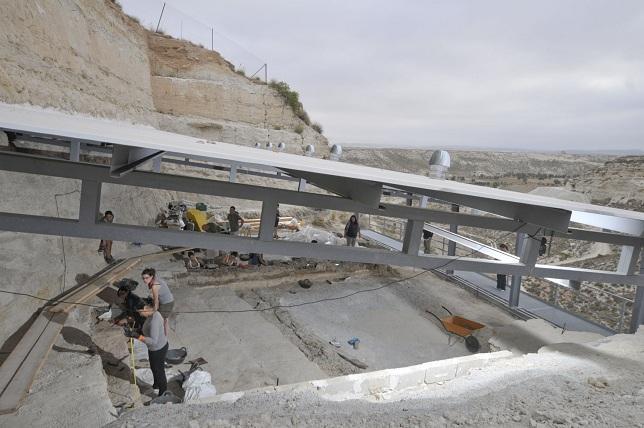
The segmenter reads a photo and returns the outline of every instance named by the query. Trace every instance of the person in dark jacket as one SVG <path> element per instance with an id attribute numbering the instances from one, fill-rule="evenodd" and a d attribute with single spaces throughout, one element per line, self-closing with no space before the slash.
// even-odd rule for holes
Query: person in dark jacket
<path id="1" fill-rule="evenodd" d="M 345 227 L 344 232 L 344 236 L 346 239 L 346 245 L 352 247 L 356 245 L 356 241 L 360 236 L 360 227 L 356 216 L 352 215 L 349 220 Z"/>
<path id="2" fill-rule="evenodd" d="M 505 290 L 506 289 L 507 281 L 507 275 L 505 274 L 499 274 L 501 273 L 497 274 L 497 289 L 501 290 Z M 503 243 L 499 245 L 499 250 L 503 251 L 504 252 L 509 252 L 509 247 L 505 244 Z"/>
<path id="3" fill-rule="evenodd" d="M 134 323 L 134 329 L 141 329 L 145 320 L 138 312 L 138 308 L 142 300 L 139 296 L 133 293 L 127 285 L 121 285 L 117 292 L 117 296 L 123 301 L 120 305 L 123 309 L 123 313 L 114 319 L 114 323 L 121 325 L 127 324 L 132 320 Z"/>
<path id="4" fill-rule="evenodd" d="M 424 252 L 425 254 L 429 254 L 431 249 L 431 241 L 434 233 L 428 230 L 423 230 L 423 242 Z"/>

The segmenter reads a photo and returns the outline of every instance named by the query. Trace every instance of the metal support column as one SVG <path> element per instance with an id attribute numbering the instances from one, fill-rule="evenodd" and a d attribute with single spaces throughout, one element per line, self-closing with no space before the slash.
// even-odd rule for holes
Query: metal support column
<path id="1" fill-rule="evenodd" d="M 426 208 L 428 203 L 428 197 L 426 196 L 422 196 L 419 203 L 419 207 L 422 208 Z"/>
<path id="2" fill-rule="evenodd" d="M 456 244 L 455 242 L 450 240 L 448 244 L 448 256 L 455 256 L 456 254 Z M 450 224 L 450 232 L 457 233 L 458 233 L 458 225 L 454 224 Z M 452 204 L 451 209 L 452 212 L 458 212 L 460 211 L 460 207 L 456 204 Z M 455 270 L 449 269 L 445 272 L 449 275 L 453 275 L 454 271 Z"/>
<path id="3" fill-rule="evenodd" d="M 622 246 L 620 257 L 617 269 L 617 273 L 628 275 L 633 274 L 635 270 L 642 249 L 641 246 Z"/>
<path id="4" fill-rule="evenodd" d="M 406 254 L 418 255 L 422 235 L 424 223 L 425 222 L 416 220 L 408 220 L 406 224 L 403 244 L 402 251 Z"/>
<path id="5" fill-rule="evenodd" d="M 237 164 L 231 164 L 229 174 L 229 182 L 234 183 L 236 182 L 237 166 Z"/>
<path id="6" fill-rule="evenodd" d="M 636 333 L 641 324 L 644 324 L 644 286 L 641 285 L 636 288 L 636 293 L 633 305 L 631 321 L 629 331 L 631 333 Z M 640 253 L 640 265 L 639 274 L 644 276 L 644 251 Z"/>
<path id="7" fill-rule="evenodd" d="M 304 179 L 300 178 L 298 186 L 298 192 L 304 192 L 306 188 L 307 181 Z"/>
<path id="8" fill-rule="evenodd" d="M 153 159 L 153 172 L 157 173 L 161 173 L 162 157 L 160 156 Z"/>
<path id="9" fill-rule="evenodd" d="M 262 209 L 260 222 L 259 235 L 259 239 L 263 241 L 271 241 L 273 238 L 273 236 L 275 225 L 274 225 L 277 212 L 278 203 L 277 200 L 272 199 L 268 200 L 264 200 L 262 204 Z"/>
<path id="10" fill-rule="evenodd" d="M 524 233 L 519 233 L 517 236 L 517 256 L 519 256 L 521 263 L 525 264 L 530 273 L 534 267 L 537 259 L 540 242 L 537 240 Z M 514 274 L 512 277 L 509 300 L 510 307 L 517 307 L 519 303 L 522 276 Z"/>
<path id="11" fill-rule="evenodd" d="M 86 225 L 95 224 L 98 219 L 100 210 L 101 192 L 102 183 L 97 181 L 87 180 L 82 181 L 80 200 L 79 215 L 79 222 Z"/>
<path id="12" fill-rule="evenodd" d="M 69 159 L 70 161 L 79 162 L 80 158 L 80 142 L 71 141 L 70 146 L 70 155 Z"/>

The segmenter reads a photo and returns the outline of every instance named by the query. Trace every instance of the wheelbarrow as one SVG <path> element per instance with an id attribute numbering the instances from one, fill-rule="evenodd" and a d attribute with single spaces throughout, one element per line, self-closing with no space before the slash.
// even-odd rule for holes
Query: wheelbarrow
<path id="1" fill-rule="evenodd" d="M 448 309 L 443 306 L 441 306 L 450 316 L 444 318 L 440 318 L 430 311 L 426 310 L 426 312 L 436 318 L 441 324 L 445 330 L 449 333 L 455 334 L 466 339 L 465 340 L 466 348 L 471 352 L 477 352 L 480 348 L 480 344 L 476 338 L 471 334 L 475 331 L 485 327 L 485 325 L 459 316 L 455 316 Z"/>

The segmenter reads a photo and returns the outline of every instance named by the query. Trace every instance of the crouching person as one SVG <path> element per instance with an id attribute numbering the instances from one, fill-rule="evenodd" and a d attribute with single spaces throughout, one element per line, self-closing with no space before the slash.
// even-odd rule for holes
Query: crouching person
<path id="1" fill-rule="evenodd" d="M 155 311 L 153 306 L 140 302 L 137 308 L 137 312 L 146 319 L 143 325 L 141 334 L 132 332 L 128 336 L 135 337 L 145 343 L 148 349 L 148 355 L 150 367 L 154 378 L 153 388 L 159 390 L 159 397 L 167 390 L 167 379 L 165 373 L 165 360 L 169 345 L 164 326 L 164 319 L 158 311 Z"/>

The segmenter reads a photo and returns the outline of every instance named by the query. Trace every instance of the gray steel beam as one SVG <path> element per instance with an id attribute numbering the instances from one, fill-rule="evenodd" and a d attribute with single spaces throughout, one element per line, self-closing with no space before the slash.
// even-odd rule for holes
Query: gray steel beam
<path id="1" fill-rule="evenodd" d="M 271 241 L 273 238 L 275 226 L 275 218 L 276 220 L 278 202 L 274 199 L 263 200 L 260 222 L 259 235 L 259 239 L 263 241 Z"/>
<path id="2" fill-rule="evenodd" d="M 95 224 L 99 217 L 101 197 L 101 191 L 102 185 L 100 182 L 89 180 L 83 180 L 82 182 L 80 199 L 79 216 L 79 222 L 84 225 L 88 225 Z"/>
<path id="3" fill-rule="evenodd" d="M 382 204 L 377 208 L 369 207 L 355 201 L 341 197 L 265 187 L 183 176 L 136 171 L 120 178 L 111 177 L 107 166 L 82 163 L 72 164 L 66 160 L 44 158 L 13 153 L 0 153 L 0 169 L 16 172 L 44 175 L 73 179 L 88 179 L 108 183 L 186 192 L 208 195 L 260 201 L 264 200 L 269 195 L 286 204 L 350 212 L 356 212 L 444 224 L 458 224 L 467 226 L 506 231 L 515 231 L 519 229 L 528 233 L 536 232 L 537 226 L 524 225 L 514 220 L 492 217 L 485 217 L 466 214 L 389 204 Z"/>
<path id="4" fill-rule="evenodd" d="M 456 242 L 452 240 L 448 240 L 448 256 L 456 256 Z M 449 228 L 451 233 L 458 234 L 458 224 L 450 224 Z M 451 212 L 459 212 L 460 208 L 459 205 L 453 204 L 452 203 L 451 208 Z M 446 271 L 448 275 L 452 275 L 455 271 L 453 269 L 449 269 Z"/>
<path id="5" fill-rule="evenodd" d="M 101 223 L 82 225 L 75 220 L 1 212 L 0 217 L 0 230 L 51 235 L 98 239 L 106 239 L 129 242 L 134 237 L 140 242 L 160 245 L 194 247 L 198 248 L 232 250 L 318 259 L 416 267 L 426 269 L 437 269 L 448 265 L 459 270 L 494 273 L 502 271 L 519 274 L 525 271 L 525 266 L 519 263 L 507 263 L 491 260 L 472 258 L 454 258 L 443 256 L 425 256 L 411 255 L 383 250 L 343 246 L 334 246 L 281 240 L 263 241 L 259 239 L 220 234 L 176 230 L 150 227 L 119 224 Z"/>
<path id="6" fill-rule="evenodd" d="M 637 285 L 644 285 L 644 275 L 638 274 L 625 275 L 614 272 L 573 267 L 554 266 L 537 264 L 532 271 L 533 276 L 544 278 L 553 278 L 592 282 Z"/>
<path id="7" fill-rule="evenodd" d="M 637 286 L 636 293 L 633 305 L 632 314 L 629 329 L 629 333 L 636 333 L 642 324 L 644 324 L 644 286 Z"/>
<path id="8" fill-rule="evenodd" d="M 305 179 L 301 178 L 300 177 L 298 184 L 298 192 L 305 192 L 306 188 L 307 181 Z"/>
<path id="9" fill-rule="evenodd" d="M 423 229 L 424 222 L 416 220 L 408 220 L 406 224 L 403 245 L 402 250 L 405 254 L 409 254 L 418 255 Z"/>
<path id="10" fill-rule="evenodd" d="M 642 259 L 641 258 L 642 247 L 638 245 L 639 246 L 622 246 L 619 260 L 617 269 L 617 273 L 629 275 L 634 273 L 636 268 L 638 259 Z M 642 255 L 644 256 L 644 252 Z"/>
<path id="11" fill-rule="evenodd" d="M 80 160 L 80 142 L 76 141 L 70 143 L 70 153 L 69 160 L 75 162 L 79 162 Z"/>
<path id="12" fill-rule="evenodd" d="M 110 175 L 114 177 L 121 177 L 133 171 L 137 167 L 163 154 L 165 152 L 157 150 L 133 147 L 115 145 L 113 147 L 110 170 Z"/>
<path id="13" fill-rule="evenodd" d="M 525 264 L 529 271 L 530 274 L 535 265 L 538 255 L 539 241 L 524 233 L 519 233 L 517 236 L 517 255 L 521 263 Z M 510 287 L 509 304 L 510 307 L 517 307 L 519 303 L 519 299 L 521 291 L 521 287 L 522 275 L 512 275 L 511 288 Z"/>
<path id="14" fill-rule="evenodd" d="M 237 164 L 233 164 L 230 166 L 229 175 L 229 182 L 234 183 L 236 183 L 237 179 Z"/>
<path id="15" fill-rule="evenodd" d="M 640 284 L 637 288 L 632 310 L 632 313 L 629 331 L 634 334 L 644 322 L 644 284 Z M 644 277 L 644 252 L 641 252 L 640 263 L 640 267 L 639 272 L 640 276 Z"/>
<path id="16" fill-rule="evenodd" d="M 382 193 L 382 184 L 369 181 L 351 179 L 327 175 L 297 171 L 293 171 L 285 169 L 284 171 L 293 176 L 303 178 L 308 182 L 310 182 L 323 189 L 361 203 L 372 208 L 378 207 Z"/>
<path id="17" fill-rule="evenodd" d="M 622 218 L 600 214 L 585 212 L 580 212 L 574 211 L 571 217 L 571 221 L 594 226 L 599 227 L 603 229 L 617 231 L 615 232 L 625 233 L 636 236 L 640 236 L 644 235 L 644 222 L 639 220 L 633 219 Z"/>
<path id="18" fill-rule="evenodd" d="M 220 181 L 165 174 L 155 174 L 139 171 L 135 171 L 119 180 L 109 176 L 108 168 L 102 165 L 93 165 L 84 163 L 72 164 L 64 160 L 46 158 L 15 153 L 0 153 L 0 168 L 9 171 L 53 176 L 74 179 L 89 179 L 110 183 L 188 192 L 253 200 L 264 200 L 267 187 L 227 183 Z M 449 224 L 504 231 L 517 231 L 522 223 L 511 219 L 489 216 L 482 216 L 438 210 L 434 210 L 382 203 L 378 208 L 369 207 L 352 200 L 335 196 L 292 191 L 284 189 L 270 189 L 271 194 L 284 203 L 309 207 L 387 216 L 390 217 L 424 221 L 441 224 Z M 555 236 L 570 239 L 575 239 L 624 245 L 642 245 L 644 238 L 610 233 L 571 228 L 568 233 L 555 232 Z M 526 225 L 519 231 L 534 234 L 539 227 L 532 225 Z M 173 160 L 164 158 L 164 162 Z"/>
<path id="19" fill-rule="evenodd" d="M 577 240 L 606 243 L 618 245 L 625 245 L 632 246 L 644 244 L 644 238 L 635 236 L 622 234 L 587 230 L 575 228 L 569 228 L 568 232 L 564 233 L 554 231 L 554 237 Z M 550 234 L 549 230 L 546 235 Z"/>
<path id="20" fill-rule="evenodd" d="M 152 167 L 153 172 L 158 173 L 162 172 L 161 171 L 162 159 L 163 161 L 162 156 L 159 156 L 153 159 L 153 169 Z"/>
<path id="21" fill-rule="evenodd" d="M 546 227 L 546 228 L 562 232 L 566 232 L 569 226 L 571 215 L 571 211 L 560 209 L 499 200 L 482 196 L 474 196 L 444 191 L 427 190 L 427 189 L 400 186 L 400 188 L 414 193 L 444 200 L 455 204 L 478 209 L 483 211 L 500 215 L 517 220 Z"/>

